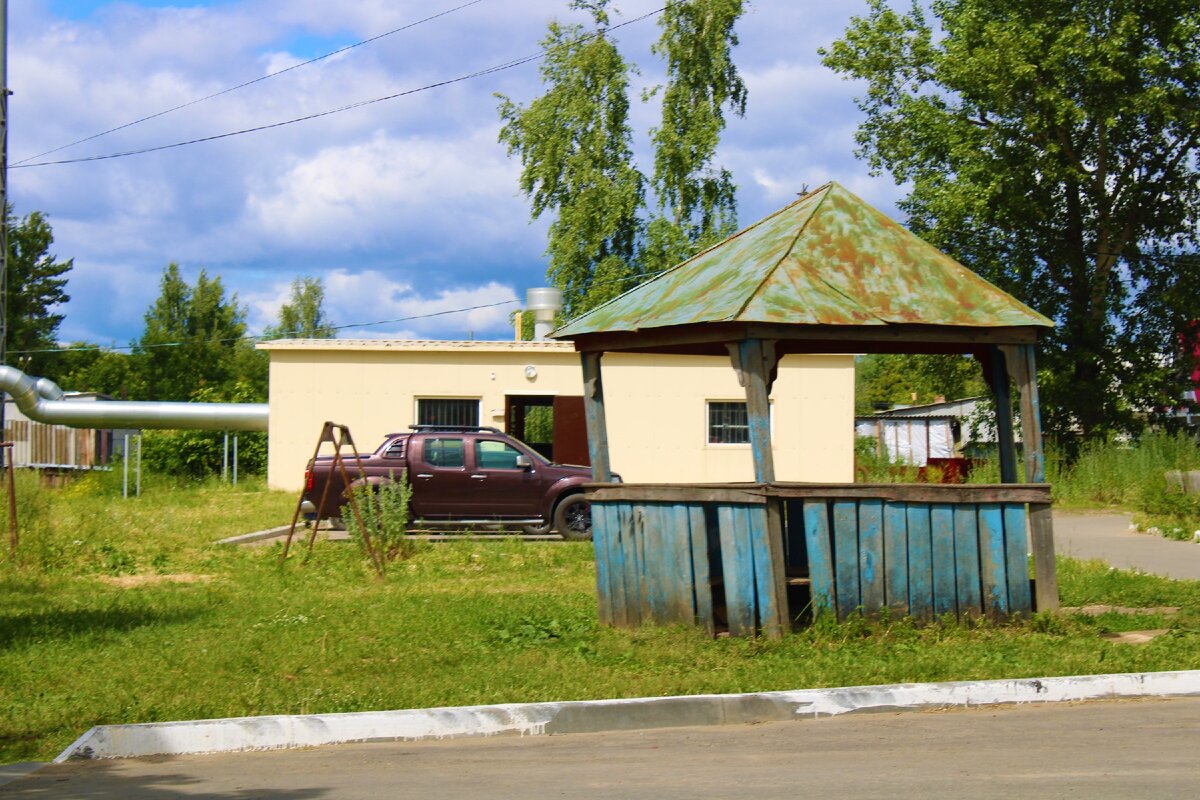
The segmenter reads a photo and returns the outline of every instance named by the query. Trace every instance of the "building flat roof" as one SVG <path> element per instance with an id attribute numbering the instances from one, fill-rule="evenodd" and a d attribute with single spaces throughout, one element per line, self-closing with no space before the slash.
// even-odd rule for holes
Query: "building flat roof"
<path id="1" fill-rule="evenodd" d="M 426 340 L 381 339 L 281 339 L 257 343 L 256 348 L 270 351 L 301 350 L 390 351 L 421 351 L 444 352 L 464 351 L 481 352 L 552 352 L 573 351 L 575 347 L 569 342 L 546 341 Z"/>

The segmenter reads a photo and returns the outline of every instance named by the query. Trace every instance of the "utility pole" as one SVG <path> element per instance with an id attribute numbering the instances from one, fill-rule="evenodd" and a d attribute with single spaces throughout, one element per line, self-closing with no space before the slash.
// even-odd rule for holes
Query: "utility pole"
<path id="1" fill-rule="evenodd" d="M 0 0 L 0 216 L 0 283 L 0 365 L 7 364 L 8 306 L 7 274 L 8 270 L 8 192 L 7 182 L 8 152 L 7 147 L 9 90 L 7 76 L 7 37 L 8 7 L 7 0 Z M 5 421 L 6 401 L 5 393 L 0 390 L 0 440 L 4 439 L 6 427 Z M 9 448 L 0 448 L 0 468 L 4 468 Z"/>

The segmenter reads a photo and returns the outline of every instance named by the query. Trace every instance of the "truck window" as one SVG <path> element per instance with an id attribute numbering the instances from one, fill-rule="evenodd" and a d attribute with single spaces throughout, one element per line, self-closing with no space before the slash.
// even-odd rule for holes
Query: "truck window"
<path id="1" fill-rule="evenodd" d="M 384 454 L 384 458 L 395 459 L 403 459 L 405 455 L 405 451 L 406 439 L 397 439 L 389 444 Z"/>
<path id="2" fill-rule="evenodd" d="M 431 438 L 424 441 L 424 461 L 433 466 L 451 468 L 461 468 L 465 466 L 465 452 L 463 440 L 458 438 Z"/>
<path id="3" fill-rule="evenodd" d="M 504 442 L 489 440 L 476 440 L 475 445 L 475 459 L 476 467 L 480 469 L 518 469 L 516 459 L 522 453 Z"/>

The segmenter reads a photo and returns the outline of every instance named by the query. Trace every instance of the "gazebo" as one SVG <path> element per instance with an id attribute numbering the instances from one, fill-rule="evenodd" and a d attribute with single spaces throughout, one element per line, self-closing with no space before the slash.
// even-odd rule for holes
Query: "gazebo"
<path id="1" fill-rule="evenodd" d="M 590 489 L 600 619 L 624 627 L 648 621 L 698 623 L 714 633 L 779 636 L 798 618 L 828 610 L 843 619 L 851 614 L 888 612 L 920 618 L 983 615 L 999 618 L 1058 608 L 1049 489 L 1045 482 L 1034 360 L 1036 337 L 1053 323 L 923 241 L 836 183 L 829 183 L 641 286 L 565 324 L 552 336 L 573 341 L 582 358 L 589 445 L 595 483 Z M 770 393 L 778 362 L 786 354 L 877 352 L 970 354 L 978 360 L 996 399 L 1001 485 L 804 484 L 776 482 L 771 448 Z M 607 448 L 601 356 L 610 351 L 729 356 L 745 392 L 754 481 L 736 484 L 612 484 Z M 1026 483 L 1018 483 L 1010 380 L 1019 390 Z M 1034 554 L 1035 585 L 1032 591 L 1026 553 Z"/>

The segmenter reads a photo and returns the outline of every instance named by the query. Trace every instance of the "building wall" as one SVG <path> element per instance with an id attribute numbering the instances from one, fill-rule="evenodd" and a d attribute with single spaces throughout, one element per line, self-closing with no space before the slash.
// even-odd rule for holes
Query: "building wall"
<path id="1" fill-rule="evenodd" d="M 387 433 L 406 430 L 415 420 L 417 398 L 477 398 L 481 401 L 480 424 L 504 428 L 505 395 L 580 395 L 583 391 L 579 357 L 570 344 L 553 342 L 429 342 L 329 340 L 316 342 L 282 341 L 261 345 L 271 354 L 268 480 L 270 487 L 298 492 L 324 420 L 348 425 L 361 452 L 371 452 Z M 707 445 L 707 400 L 745 400 L 728 358 L 607 354 L 602 358 L 611 463 L 627 482 L 718 482 L 754 480 L 749 445 Z M 788 356 L 782 362 L 772 396 L 776 470 L 779 481 L 852 481 L 854 362 L 852 356 Z M 537 375 L 527 378 L 526 366 L 534 366 Z"/>

